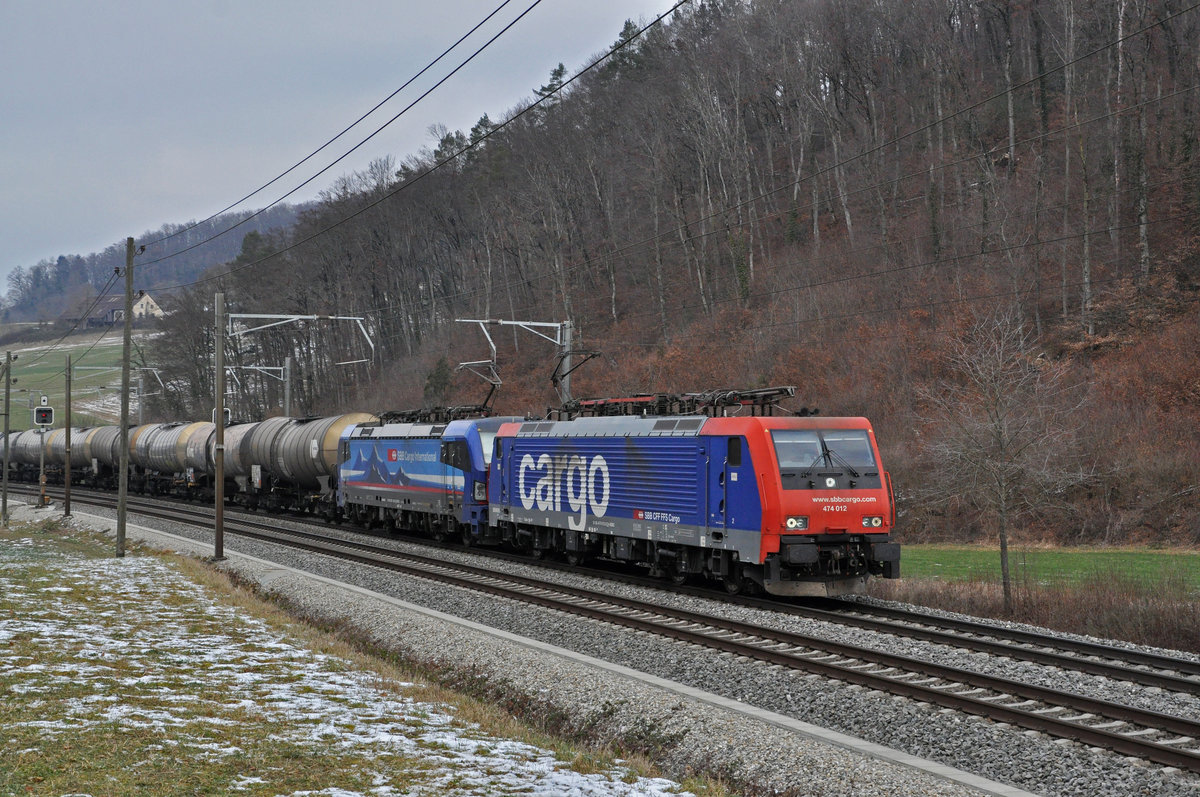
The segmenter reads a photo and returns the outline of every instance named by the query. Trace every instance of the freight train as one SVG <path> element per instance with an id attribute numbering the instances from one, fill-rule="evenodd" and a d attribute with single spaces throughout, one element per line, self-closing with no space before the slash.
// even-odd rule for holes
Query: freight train
<path id="1" fill-rule="evenodd" d="M 227 500 L 250 510 L 303 511 L 333 520 L 459 540 L 466 545 L 507 547 L 536 557 L 559 556 L 574 564 L 593 559 L 637 564 L 677 583 L 694 578 L 717 579 L 731 594 L 747 589 L 788 596 L 829 596 L 861 591 L 868 577 L 899 578 L 899 546 L 890 539 L 896 520 L 891 479 L 882 466 L 874 431 L 866 418 L 767 414 L 771 391 L 583 401 L 543 419 L 356 413 L 320 418 L 279 417 L 228 426 L 223 442 Z M 210 501 L 214 493 L 215 424 L 195 422 L 147 424 L 129 429 L 130 490 Z M 71 429 L 71 483 L 114 488 L 119 467 L 120 428 Z M 8 439 L 11 474 L 17 479 L 36 480 L 43 455 L 49 482 L 61 481 L 67 458 L 65 430 L 14 432 Z"/>

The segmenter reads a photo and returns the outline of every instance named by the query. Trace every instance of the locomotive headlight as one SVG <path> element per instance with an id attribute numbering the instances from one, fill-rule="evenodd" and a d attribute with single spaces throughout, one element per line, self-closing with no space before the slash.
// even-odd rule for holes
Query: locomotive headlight
<path id="1" fill-rule="evenodd" d="M 881 516 L 864 516 L 862 519 L 862 526 L 865 528 L 876 528 L 881 527 L 883 521 Z"/>
<path id="2" fill-rule="evenodd" d="M 795 531 L 798 530 L 807 530 L 808 526 L 808 516 L 789 516 L 786 521 L 786 529 Z"/>
<path id="3" fill-rule="evenodd" d="M 487 487 L 485 483 L 481 482 L 476 482 L 473 489 L 475 502 L 485 502 L 487 498 Z"/>

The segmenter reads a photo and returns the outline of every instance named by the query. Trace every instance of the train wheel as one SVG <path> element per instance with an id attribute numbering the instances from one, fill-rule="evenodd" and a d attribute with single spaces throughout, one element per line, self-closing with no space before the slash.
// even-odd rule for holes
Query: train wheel
<path id="1" fill-rule="evenodd" d="M 584 554 L 577 552 L 567 552 L 564 557 L 567 564 L 573 567 L 581 566 L 585 560 Z"/>
<path id="2" fill-rule="evenodd" d="M 734 595 L 742 593 L 746 585 L 745 579 L 740 572 L 725 575 L 722 580 L 724 588 L 727 594 Z"/>
<path id="3" fill-rule="evenodd" d="M 677 565 L 671 566 L 669 578 L 672 584 L 676 586 L 681 586 L 687 583 L 689 577 L 688 573 Z"/>

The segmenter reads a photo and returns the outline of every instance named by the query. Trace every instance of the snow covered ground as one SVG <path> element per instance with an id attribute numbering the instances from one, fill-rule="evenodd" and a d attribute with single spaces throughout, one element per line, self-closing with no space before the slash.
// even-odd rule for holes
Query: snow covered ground
<path id="1" fill-rule="evenodd" d="M 126 765 L 136 768 L 167 752 L 176 759 L 193 762 L 250 760 L 236 730 L 241 724 L 268 725 L 268 742 L 369 762 L 368 790 L 318 783 L 310 791 L 272 787 L 270 772 L 247 766 L 223 787 L 229 792 L 336 796 L 418 794 L 664 795 L 681 793 L 677 784 L 665 780 L 638 778 L 620 767 L 587 774 L 573 771 L 550 751 L 487 734 L 454 716 L 454 708 L 413 699 L 413 685 L 384 688 L 377 675 L 356 670 L 346 661 L 309 650 L 259 621 L 218 603 L 169 564 L 153 557 L 91 558 L 40 537 L 26 537 L 0 543 L 0 687 L 29 704 L 29 699 L 41 706 L 32 716 L 26 711 L 0 729 L 0 759 L 36 755 L 88 731 L 141 733 L 148 741 Z M 79 794 L 109 792 L 103 781 L 72 784 Z"/>

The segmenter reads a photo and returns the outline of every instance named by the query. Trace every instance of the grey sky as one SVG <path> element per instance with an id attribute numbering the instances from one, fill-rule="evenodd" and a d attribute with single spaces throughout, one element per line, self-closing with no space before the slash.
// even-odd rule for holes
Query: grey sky
<path id="1" fill-rule="evenodd" d="M 273 178 L 391 93 L 502 2 L 496 0 L 121 0 L 0 0 L 0 293 L 6 291 L 10 269 L 66 254 L 87 254 L 164 224 L 205 218 Z M 427 131 L 433 123 L 466 130 L 485 112 L 495 120 L 542 85 L 560 60 L 573 72 L 615 41 L 626 18 L 649 20 L 674 4 L 669 0 L 545 0 L 461 72 L 365 146 L 288 201 L 309 200 L 340 175 L 363 169 L 374 158 L 393 154 L 398 160 L 433 142 Z M 300 171 L 245 204 L 253 209 L 268 204 L 376 129 L 535 1 L 512 0 L 495 19 L 425 76 Z"/>

